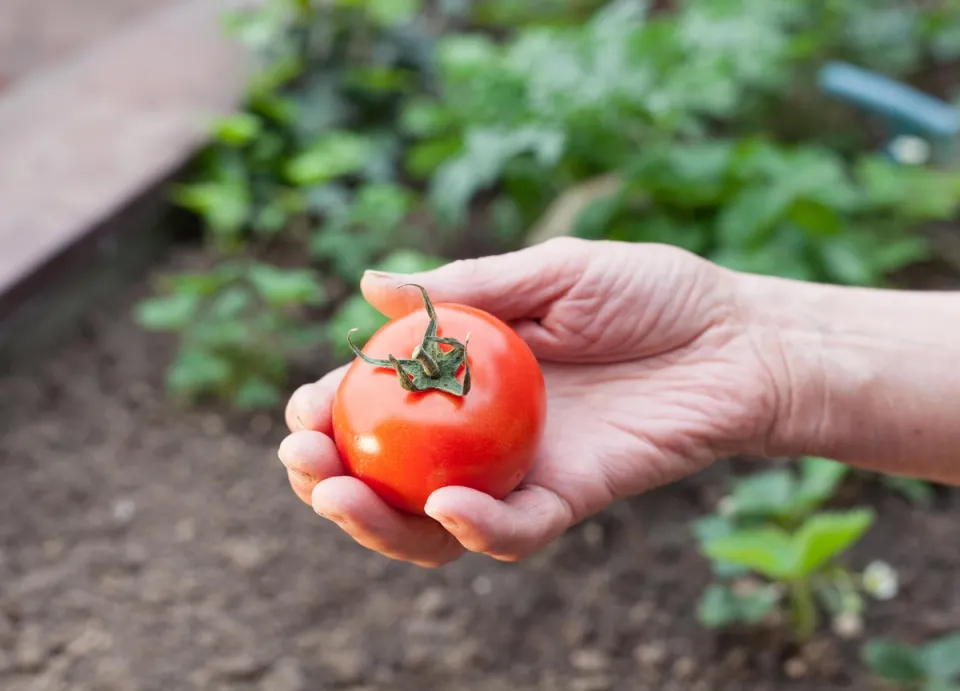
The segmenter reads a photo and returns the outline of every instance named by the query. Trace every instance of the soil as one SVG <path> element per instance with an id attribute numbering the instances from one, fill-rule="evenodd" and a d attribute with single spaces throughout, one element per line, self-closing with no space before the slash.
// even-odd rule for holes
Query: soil
<path id="1" fill-rule="evenodd" d="M 689 521 L 714 505 L 734 464 L 725 463 L 686 481 L 612 507 L 525 562 L 509 566 L 475 555 L 441 569 L 426 570 L 389 560 L 357 546 L 333 525 L 319 519 L 290 492 L 275 450 L 284 435 L 280 413 L 241 418 L 212 409 L 187 412 L 164 398 L 161 385 L 163 368 L 172 351 L 168 339 L 141 332 L 127 317 L 143 285 L 92 313 L 53 349 L 0 375 L 0 687 L 6 691 L 314 691 L 335 690 L 450 691 L 693 691 L 872 688 L 856 654 L 861 641 L 844 642 L 826 633 L 802 652 L 772 645 L 770 636 L 715 635 L 696 624 L 694 605 L 710 574 L 689 533 Z M 917 509 L 870 484 L 846 500 L 871 503 L 879 510 L 879 523 L 848 559 L 855 568 L 881 557 L 899 568 L 904 585 L 899 599 L 869 605 L 866 631 L 913 642 L 960 628 L 960 553 L 955 549 L 960 493 L 941 489 L 933 509 Z M 318 358 L 310 367 L 318 377 L 327 367 Z"/>

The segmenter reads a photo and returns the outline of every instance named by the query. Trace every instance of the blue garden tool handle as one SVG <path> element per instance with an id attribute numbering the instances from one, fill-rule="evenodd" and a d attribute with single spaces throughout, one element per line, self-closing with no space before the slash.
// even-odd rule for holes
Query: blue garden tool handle
<path id="1" fill-rule="evenodd" d="M 818 73 L 818 85 L 823 92 L 854 105 L 883 119 L 889 127 L 891 137 L 906 135 L 920 137 L 933 143 L 935 148 L 951 148 L 952 141 L 960 131 L 960 111 L 943 101 L 883 75 L 841 62 L 829 62 Z"/>

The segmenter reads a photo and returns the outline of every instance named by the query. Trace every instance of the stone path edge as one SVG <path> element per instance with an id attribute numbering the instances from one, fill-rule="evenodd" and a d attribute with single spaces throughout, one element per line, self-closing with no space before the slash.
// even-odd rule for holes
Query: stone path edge
<path id="1" fill-rule="evenodd" d="M 110 280 L 137 271 L 159 252 L 173 222 L 183 221 L 166 205 L 166 187 L 205 142 L 210 119 L 235 107 L 241 95 L 248 64 L 242 49 L 222 33 L 220 17 L 227 4 L 224 0 L 184 0 L 146 15 L 110 39 L 63 63 L 28 77 L 0 92 L 0 353 L 17 340 L 24 346 L 23 331 L 51 331 L 43 321 L 63 322 L 83 310 L 83 295 L 90 299 L 112 288 Z"/>

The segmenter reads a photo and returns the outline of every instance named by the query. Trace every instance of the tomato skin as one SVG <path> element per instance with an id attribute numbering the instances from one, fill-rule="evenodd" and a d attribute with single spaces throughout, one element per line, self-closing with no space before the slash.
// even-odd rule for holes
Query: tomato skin
<path id="1" fill-rule="evenodd" d="M 335 444 L 347 471 L 367 484 L 390 505 L 407 513 L 423 515 L 425 502 L 433 491 L 445 486 L 466 486 L 502 499 L 515 489 L 529 472 L 544 433 L 547 403 L 544 379 L 538 363 L 528 346 L 509 326 L 485 312 L 467 306 L 437 303 L 439 335 L 463 340 L 470 333 L 468 352 L 472 382 L 468 395 L 460 397 L 440 391 L 406 392 L 400 385 L 395 371 L 375 367 L 357 358 L 348 369 L 336 393 L 332 411 Z M 387 323 L 364 346 L 363 353 L 376 359 L 391 355 L 405 359 L 420 342 L 430 319 L 426 312 L 417 311 Z"/>

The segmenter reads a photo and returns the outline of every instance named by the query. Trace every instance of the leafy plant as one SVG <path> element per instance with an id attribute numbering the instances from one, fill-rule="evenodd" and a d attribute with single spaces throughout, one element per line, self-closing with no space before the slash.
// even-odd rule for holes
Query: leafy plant
<path id="1" fill-rule="evenodd" d="M 895 687 L 909 691 L 960 691 L 960 634 L 951 634 L 916 647 L 886 640 L 871 640 L 863 646 L 862 657 L 872 672 Z"/>
<path id="2" fill-rule="evenodd" d="M 909 502 L 917 506 L 928 507 L 934 502 L 935 494 L 933 485 L 921 479 L 893 474 L 879 474 L 879 479 L 881 483 L 891 490 L 899 494 Z"/>
<path id="3" fill-rule="evenodd" d="M 489 232 L 506 244 L 518 243 L 557 198 L 598 178 L 618 182 L 565 221 L 562 231 L 587 237 L 675 243 L 735 269 L 814 280 L 879 285 L 889 272 L 929 255 L 930 247 L 915 229 L 926 221 L 952 218 L 960 198 L 960 176 L 950 172 L 896 166 L 865 152 L 867 128 L 816 92 L 814 74 L 826 58 L 842 58 L 901 77 L 960 53 L 960 13 L 946 4 L 907 4 L 894 0 L 682 0 L 648 3 L 625 0 L 539 0 L 530 4 L 493 0 L 330 0 L 268 0 L 226 17 L 225 26 L 258 61 L 241 110 L 212 124 L 212 143 L 197 160 L 191 175 L 173 190 L 173 199 L 202 218 L 208 247 L 225 261 L 281 249 L 301 262 L 294 270 L 318 270 L 332 287 L 355 286 L 363 271 L 397 248 L 431 248 L 447 229 L 465 227 L 482 199 Z M 354 296 L 335 313 L 331 328 L 347 313 L 372 327 L 379 320 Z M 318 338 L 297 309 L 272 317 L 290 335 L 300 328 Z M 212 378 L 197 390 L 232 391 L 239 372 Z M 183 360 L 194 347 L 185 340 L 170 378 L 182 381 Z M 261 379 L 275 382 L 280 368 L 264 358 Z M 253 372 L 253 361 L 236 371 Z M 219 287 L 205 298 L 214 303 Z"/>
<path id="4" fill-rule="evenodd" d="M 399 244 L 423 244 L 422 228 L 406 221 L 417 209 L 417 195 L 398 181 L 402 135 L 395 125 L 404 95 L 424 89 L 431 79 L 431 38 L 417 19 L 421 9 L 417 0 L 339 0 L 327 4 L 301 0 L 268 0 L 257 7 L 227 15 L 228 30 L 248 47 L 260 66 L 248 86 L 243 109 L 212 124 L 213 143 L 200 155 L 188 180 L 173 187 L 174 202 L 195 212 L 204 222 L 206 244 L 224 262 L 209 272 L 167 278 L 167 293 L 140 304 L 136 316 L 146 328 L 172 331 L 180 335 L 180 350 L 166 377 L 171 391 L 191 401 L 206 394 L 225 396 L 242 408 L 275 406 L 291 354 L 324 340 L 324 328 L 305 323 L 306 309 L 320 303 L 322 292 L 315 269 L 353 285 L 368 266 Z M 269 247 L 303 258 L 301 265 L 283 269 L 258 263 L 245 264 L 234 257 L 256 256 Z"/>
<path id="5" fill-rule="evenodd" d="M 748 122 L 772 100 L 789 98 L 798 75 L 827 55 L 871 55 L 872 47 L 847 40 L 868 8 L 895 11 L 891 3 L 823 3 L 822 12 L 798 3 L 766 0 L 743 3 L 706 0 L 680 3 L 674 12 L 648 16 L 638 2 L 610 2 L 581 27 L 553 26 L 524 31 L 503 45 L 478 35 L 444 37 L 436 50 L 441 92 L 434 100 L 419 99 L 405 111 L 421 141 L 410 149 L 406 165 L 416 175 L 429 175 L 432 205 L 442 218 L 461 223 L 476 193 L 495 189 L 528 225 L 560 191 L 589 177 L 614 171 L 623 179 L 618 189 L 586 207 L 568 231 L 584 237 L 677 244 L 735 269 L 812 280 L 864 285 L 881 284 L 889 272 L 929 256 L 929 245 L 915 231 L 918 223 L 952 218 L 960 203 L 960 177 L 955 173 L 897 166 L 873 155 L 858 154 L 852 161 L 816 143 L 784 145 L 763 136 L 737 134 L 738 124 Z"/>
<path id="6" fill-rule="evenodd" d="M 710 559 L 718 581 L 706 588 L 698 604 L 698 619 L 710 629 L 737 624 L 757 625 L 785 606 L 795 638 L 805 641 L 815 632 L 822 606 L 834 617 L 859 617 L 863 607 L 862 590 L 883 598 L 890 595 L 890 572 L 883 572 L 883 566 L 872 565 L 873 579 L 865 583 L 837 563 L 837 558 L 859 540 L 871 526 L 875 516 L 867 508 L 842 512 L 818 510 L 828 501 L 847 472 L 847 467 L 826 459 L 808 458 L 802 460 L 799 474 L 785 469 L 775 469 L 742 478 L 721 502 L 718 514 L 701 519 L 693 525 L 703 553 Z M 756 583 L 752 573 L 766 579 L 766 583 Z"/>
<path id="7" fill-rule="evenodd" d="M 738 529 L 730 533 L 706 541 L 702 546 L 704 554 L 712 559 L 743 567 L 779 585 L 778 589 L 759 590 L 764 597 L 763 604 L 771 610 L 778 600 L 772 596 L 777 592 L 785 598 L 793 633 L 798 641 L 806 641 L 813 635 L 819 620 L 818 602 L 835 616 L 847 613 L 858 615 L 864 605 L 851 574 L 835 563 L 836 558 L 858 541 L 873 523 L 874 515 L 868 508 L 843 512 L 821 512 L 810 517 L 793 533 L 774 526 Z M 757 614 L 754 610 L 751 617 L 744 619 L 742 607 L 743 598 L 736 598 L 742 604 L 731 610 L 718 609 L 716 596 L 709 589 L 699 605 L 700 620 L 706 625 L 718 626 L 736 621 L 755 622 Z M 758 604 L 755 595 L 748 600 L 756 608 Z"/>
<path id="8" fill-rule="evenodd" d="M 326 333 L 320 328 L 303 326 L 302 315 L 305 309 L 322 305 L 325 299 L 323 287 L 311 271 L 283 269 L 258 262 L 227 262 L 209 272 L 174 275 L 163 280 L 166 293 L 139 303 L 135 317 L 144 328 L 175 333 L 182 339 L 179 353 L 167 373 L 167 387 L 175 395 L 192 401 L 210 393 L 228 398 L 240 409 L 273 408 L 279 401 L 278 386 L 284 381 L 288 359 L 298 351 L 316 345 Z"/>

